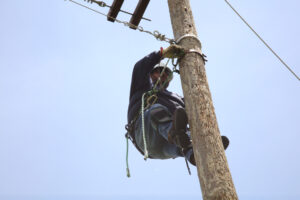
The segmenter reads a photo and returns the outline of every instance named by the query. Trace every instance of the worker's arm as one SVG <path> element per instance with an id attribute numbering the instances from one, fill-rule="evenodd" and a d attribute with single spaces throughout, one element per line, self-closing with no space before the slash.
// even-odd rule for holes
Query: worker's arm
<path id="1" fill-rule="evenodd" d="M 185 49 L 178 45 L 171 45 L 165 49 L 161 48 L 161 49 L 162 50 L 153 52 L 136 63 L 133 70 L 131 86 L 130 97 L 137 91 L 146 91 L 151 89 L 150 73 L 154 66 L 159 63 L 161 59 L 166 58 L 178 58 L 183 56 L 185 51 L 183 50 Z"/>
<path id="2" fill-rule="evenodd" d="M 135 92 L 139 90 L 143 90 L 145 91 L 151 89 L 150 73 L 156 64 L 158 64 L 162 57 L 160 51 L 157 51 L 153 52 L 142 59 L 135 64 L 132 75 L 131 86 L 130 96 L 132 96 Z"/>

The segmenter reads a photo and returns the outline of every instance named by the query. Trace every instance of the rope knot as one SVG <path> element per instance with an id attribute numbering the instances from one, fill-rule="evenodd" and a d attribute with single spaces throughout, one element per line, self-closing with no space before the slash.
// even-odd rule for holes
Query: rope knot
<path id="1" fill-rule="evenodd" d="M 162 34 L 157 31 L 154 31 L 153 35 L 154 35 L 157 40 L 165 41 L 164 40 L 166 39 L 165 35 Z"/>

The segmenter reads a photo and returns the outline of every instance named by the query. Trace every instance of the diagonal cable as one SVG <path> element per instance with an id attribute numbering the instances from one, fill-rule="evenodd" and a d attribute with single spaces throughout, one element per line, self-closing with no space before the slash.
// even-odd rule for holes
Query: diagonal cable
<path id="1" fill-rule="evenodd" d="M 73 0 L 66 0 L 64 1 L 69 1 L 80 6 L 90 10 L 99 14 L 103 16 L 105 16 L 116 21 L 116 22 L 124 25 L 128 27 L 133 27 L 142 32 L 149 34 L 153 36 L 158 40 L 162 41 L 167 42 L 170 44 L 174 44 L 175 43 L 174 39 L 171 39 L 169 38 L 157 31 L 156 30 L 152 32 L 144 29 L 142 26 L 137 26 L 128 22 L 119 20 L 113 17 L 109 16 L 106 14 L 96 10 L 84 5 Z"/>
<path id="2" fill-rule="evenodd" d="M 92 0 L 83 0 L 86 1 L 89 3 L 95 3 L 101 7 L 106 7 L 111 8 L 111 6 L 106 4 L 106 3 L 102 1 Z M 132 13 L 125 11 L 120 9 L 120 12 L 122 12 L 126 14 L 133 15 Z M 150 19 L 143 17 L 141 19 L 149 21 L 151 21 Z"/>
<path id="3" fill-rule="evenodd" d="M 224 1 L 230 6 L 230 7 L 240 18 L 252 31 L 264 44 L 280 61 L 300 82 L 300 79 L 294 71 L 288 66 L 274 50 L 264 41 L 261 37 L 247 22 L 233 7 L 227 0 Z"/>

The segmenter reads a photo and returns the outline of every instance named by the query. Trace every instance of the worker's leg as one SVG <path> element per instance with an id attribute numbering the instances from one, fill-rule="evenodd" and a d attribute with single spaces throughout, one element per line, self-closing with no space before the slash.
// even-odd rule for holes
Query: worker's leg
<path id="1" fill-rule="evenodd" d="M 187 119 L 184 119 L 186 114 L 184 109 L 179 109 L 175 111 L 175 117 L 171 116 L 171 115 L 166 107 L 159 104 L 155 104 L 145 111 L 144 116 L 145 120 L 145 132 L 147 147 L 149 154 L 152 158 L 164 159 L 173 158 L 184 156 L 188 160 L 195 166 L 195 162 L 194 155 L 190 140 L 190 134 L 186 129 Z M 140 116 L 136 123 L 135 136 L 137 145 L 143 150 L 144 149 L 144 145 L 142 127 L 142 117 Z M 228 147 L 229 141 L 226 136 L 222 136 L 222 141 L 225 149 Z M 175 139 L 173 142 L 169 142 L 168 137 L 170 132 L 172 133 Z"/>
<path id="2" fill-rule="evenodd" d="M 182 149 L 183 154 L 186 158 L 186 159 L 190 161 L 191 164 L 195 165 L 195 162 L 193 150 L 191 140 L 190 133 L 187 129 L 188 119 L 186 112 L 184 108 L 177 108 L 174 113 L 174 114 L 172 118 L 172 126 L 168 133 L 168 141 L 175 144 Z"/>
<path id="3" fill-rule="evenodd" d="M 187 125 L 188 121 L 184 108 L 179 108 L 175 111 L 174 116 L 171 115 L 166 107 L 157 103 L 151 111 L 152 123 L 154 123 L 153 127 L 156 127 L 156 132 L 166 140 L 170 144 L 174 144 L 180 152 L 180 156 L 184 156 L 188 160 L 195 166 L 195 162 L 193 150 L 191 143 L 190 134 L 187 130 Z M 176 142 L 170 142 L 169 138 L 169 134 L 173 132 L 179 131 L 177 130 L 181 130 L 180 135 L 176 134 Z M 163 150 L 165 155 L 172 155 L 172 152 L 169 146 L 165 146 Z"/>
<path id="4" fill-rule="evenodd" d="M 159 104 L 155 104 L 145 111 L 144 116 L 144 120 L 146 144 L 150 157 L 161 159 L 175 158 L 181 156 L 182 156 L 181 149 L 174 144 L 168 143 L 168 132 L 172 126 L 172 122 L 171 115 L 165 106 Z M 143 127 L 142 120 L 142 116 L 140 116 L 136 122 L 135 129 L 135 136 L 136 142 L 140 149 L 144 150 L 144 143 L 142 125 Z"/>
<path id="5" fill-rule="evenodd" d="M 190 135 L 188 132 L 183 134 L 185 134 L 185 137 L 181 137 L 180 142 L 180 146 L 179 143 L 173 143 L 173 144 L 168 140 L 168 136 L 173 126 L 173 122 L 174 124 L 173 120 L 172 122 L 160 123 L 157 124 L 157 131 L 168 143 L 176 146 L 180 153 L 180 156 L 183 156 L 194 165 L 195 165 L 195 162 L 193 150 L 190 139 Z M 170 154 L 170 150 L 169 146 L 165 146 L 164 151 L 165 154 Z"/>

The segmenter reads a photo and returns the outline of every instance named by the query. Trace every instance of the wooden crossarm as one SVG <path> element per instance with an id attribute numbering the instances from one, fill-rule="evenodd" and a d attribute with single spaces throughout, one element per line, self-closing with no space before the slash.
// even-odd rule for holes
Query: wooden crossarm
<path id="1" fill-rule="evenodd" d="M 115 21 L 115 19 L 120 11 L 122 5 L 124 1 L 125 0 L 114 0 L 113 4 L 112 4 L 108 14 L 107 20 L 113 22 Z"/>
<path id="2" fill-rule="evenodd" d="M 134 26 L 130 26 L 130 28 L 135 29 L 136 29 L 136 28 L 139 24 L 148 5 L 150 1 L 151 0 L 139 0 L 139 2 L 133 14 L 133 15 L 130 20 L 130 24 L 136 25 Z"/>

